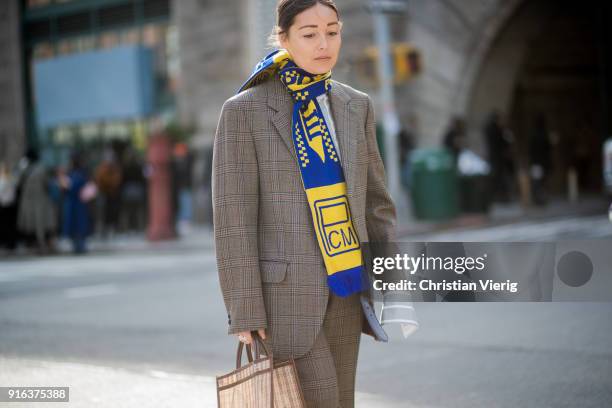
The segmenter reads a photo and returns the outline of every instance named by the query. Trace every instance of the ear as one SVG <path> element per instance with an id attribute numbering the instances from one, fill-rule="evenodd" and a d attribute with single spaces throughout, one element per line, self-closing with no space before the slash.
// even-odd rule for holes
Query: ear
<path id="1" fill-rule="evenodd" d="M 278 34 L 278 40 L 282 48 L 283 48 L 287 49 L 288 43 L 286 33 L 282 33 Z"/>

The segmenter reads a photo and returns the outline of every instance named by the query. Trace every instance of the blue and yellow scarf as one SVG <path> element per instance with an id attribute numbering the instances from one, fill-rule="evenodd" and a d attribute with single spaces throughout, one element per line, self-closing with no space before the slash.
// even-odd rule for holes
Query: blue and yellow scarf
<path id="1" fill-rule="evenodd" d="M 360 242 L 352 221 L 347 194 L 347 189 L 341 165 L 320 106 L 316 98 L 331 89 L 331 71 L 323 74 L 314 75 L 298 67 L 285 49 L 278 49 L 268 55 L 258 63 L 247 81 L 240 87 L 239 92 L 256 85 L 275 75 L 279 75 L 280 80 L 287 88 L 294 102 L 292 121 L 292 134 L 304 187 L 309 204 L 318 242 L 328 274 L 327 282 L 331 290 L 336 294 L 343 297 L 363 290 L 364 286 L 363 266 Z"/>

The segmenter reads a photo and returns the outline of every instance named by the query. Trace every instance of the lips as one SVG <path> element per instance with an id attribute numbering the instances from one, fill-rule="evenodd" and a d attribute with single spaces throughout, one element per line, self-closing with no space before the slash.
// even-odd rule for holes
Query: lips
<path id="1" fill-rule="evenodd" d="M 319 61 L 327 60 L 331 59 L 331 57 L 317 57 L 319 58 L 315 58 L 315 60 L 321 60 Z"/>

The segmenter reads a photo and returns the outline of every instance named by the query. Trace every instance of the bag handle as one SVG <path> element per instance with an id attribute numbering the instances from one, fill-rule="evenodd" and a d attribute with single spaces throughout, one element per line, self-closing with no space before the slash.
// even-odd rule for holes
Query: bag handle
<path id="1" fill-rule="evenodd" d="M 256 331 L 251 332 L 254 345 L 255 345 L 255 357 L 257 358 L 261 354 L 259 350 L 259 345 L 261 345 L 265 353 L 266 357 L 271 357 L 272 354 L 268 347 L 263 340 Z M 236 365 L 237 369 L 241 367 L 242 353 L 244 346 L 243 342 L 239 341 L 237 352 Z M 247 356 L 249 363 L 253 362 L 253 355 L 251 349 L 251 345 L 247 343 L 246 348 Z"/>
<path id="2" fill-rule="evenodd" d="M 262 354 L 260 350 L 259 349 L 259 345 L 261 345 L 263 349 L 265 357 L 270 357 L 272 356 L 272 352 L 266 344 L 258 333 L 259 332 L 253 332 L 254 336 L 252 336 L 258 340 L 253 342 L 254 345 L 255 357 L 256 358 L 257 358 Z M 251 345 L 246 345 L 247 353 L 248 353 L 251 348 Z"/>

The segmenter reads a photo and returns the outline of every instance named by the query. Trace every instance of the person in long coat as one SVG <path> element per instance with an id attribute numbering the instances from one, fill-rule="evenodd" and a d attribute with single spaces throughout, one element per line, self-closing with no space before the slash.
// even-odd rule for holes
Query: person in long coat
<path id="1" fill-rule="evenodd" d="M 17 236 L 17 207 L 18 203 L 16 199 L 17 185 L 17 179 L 4 162 L 0 162 L 0 224 L 3 228 L 0 228 L 0 248 L 5 247 L 10 250 L 14 250 L 16 246 Z"/>
<path id="2" fill-rule="evenodd" d="M 396 210 L 385 184 L 385 172 L 376 139 L 373 103 L 367 94 L 330 78 L 331 70 L 337 61 L 341 42 L 339 13 L 333 1 L 282 0 L 277 7 L 277 38 L 282 46 L 261 61 L 240 91 L 223 105 L 214 140 L 212 185 L 215 246 L 220 285 L 228 315 L 228 332 L 249 345 L 258 333 L 270 347 L 275 359 L 294 358 L 307 407 L 354 407 L 356 366 L 361 333 L 374 334 L 364 317 L 356 271 L 361 271 L 360 241 L 393 241 L 395 236 Z"/>
<path id="3" fill-rule="evenodd" d="M 88 176 L 82 163 L 81 157 L 75 153 L 71 159 L 71 167 L 67 175 L 60 175 L 60 184 L 65 191 L 63 213 L 63 226 L 62 231 L 63 235 L 71 239 L 73 246 L 73 252 L 77 254 L 82 254 L 87 252 L 86 240 L 92 231 L 92 224 L 88 205 L 81 198 L 81 191 L 88 181 Z"/>
<path id="4" fill-rule="evenodd" d="M 17 227 L 22 234 L 35 237 L 38 250 L 41 253 L 46 253 L 51 249 L 49 245 L 51 236 L 55 231 L 57 227 L 57 219 L 55 206 L 49 194 L 49 179 L 46 167 L 38 159 L 38 154 L 32 150 L 28 152 L 30 160 L 30 167 L 27 174 L 24 179 L 18 206 L 18 212 Z"/>

